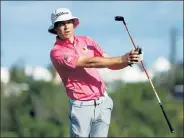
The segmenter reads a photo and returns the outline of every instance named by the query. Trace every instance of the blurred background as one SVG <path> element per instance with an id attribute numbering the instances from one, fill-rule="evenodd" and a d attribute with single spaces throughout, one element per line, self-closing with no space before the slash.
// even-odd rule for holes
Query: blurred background
<path id="1" fill-rule="evenodd" d="M 75 30 L 75 35 L 82 35 L 91 36 L 110 56 L 119 56 L 131 50 L 133 46 L 122 23 L 114 21 L 114 17 L 119 15 L 124 17 L 130 32 L 136 44 L 143 48 L 144 54 L 144 63 L 153 82 L 170 120 L 176 132 L 171 134 L 153 91 L 140 64 L 120 70 L 114 71 L 106 69 L 99 69 L 100 72 L 107 86 L 109 95 L 113 98 L 114 105 L 109 133 L 109 137 L 183 137 L 183 1 L 85 1 L 11 1 L 2 1 L 1 4 L 1 137 L 65 137 L 69 136 L 68 109 L 68 99 L 65 93 L 65 89 L 58 75 L 51 64 L 49 55 L 55 41 L 55 36 L 48 33 L 48 29 L 51 24 L 50 16 L 52 11 L 60 7 L 64 7 L 68 8 L 72 11 L 73 15 L 79 17 L 80 21 L 80 25 Z"/>

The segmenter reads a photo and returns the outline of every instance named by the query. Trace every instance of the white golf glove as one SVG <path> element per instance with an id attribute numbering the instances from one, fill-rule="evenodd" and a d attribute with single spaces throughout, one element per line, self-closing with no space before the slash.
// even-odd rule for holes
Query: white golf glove
<path id="1" fill-rule="evenodd" d="M 142 53 L 139 55 L 141 56 L 141 60 L 139 61 L 143 61 L 143 54 L 143 50 L 141 51 Z"/>
<path id="2" fill-rule="evenodd" d="M 140 61 L 139 62 L 143 60 L 143 51 L 141 47 L 137 46 L 136 51 L 138 51 L 138 53 L 141 57 Z"/>

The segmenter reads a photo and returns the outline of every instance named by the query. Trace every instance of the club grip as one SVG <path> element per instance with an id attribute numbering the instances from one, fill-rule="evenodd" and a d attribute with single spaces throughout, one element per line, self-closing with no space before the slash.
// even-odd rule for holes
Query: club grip
<path id="1" fill-rule="evenodd" d="M 139 55 L 142 54 L 142 47 L 141 49 L 138 45 L 135 51 L 137 51 Z M 127 64 L 132 67 L 132 63 Z"/>
<path id="2" fill-rule="evenodd" d="M 162 104 L 160 102 L 159 104 L 164 115 L 170 129 L 171 133 L 174 133 L 174 130 L 170 122 L 164 109 Z"/>

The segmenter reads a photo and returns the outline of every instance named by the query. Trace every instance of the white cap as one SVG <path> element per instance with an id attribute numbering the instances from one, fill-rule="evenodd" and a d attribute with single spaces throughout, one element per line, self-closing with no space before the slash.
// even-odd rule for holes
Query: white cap
<path id="1" fill-rule="evenodd" d="M 74 28 L 76 28 L 79 23 L 80 23 L 78 17 L 76 17 L 72 16 L 72 14 L 70 10 L 66 8 L 57 8 L 57 9 L 53 11 L 51 15 L 51 19 L 52 25 L 49 27 L 48 32 L 53 34 L 57 34 L 56 33 L 54 30 L 54 23 L 62 21 L 66 21 L 69 20 L 74 19 Z"/>

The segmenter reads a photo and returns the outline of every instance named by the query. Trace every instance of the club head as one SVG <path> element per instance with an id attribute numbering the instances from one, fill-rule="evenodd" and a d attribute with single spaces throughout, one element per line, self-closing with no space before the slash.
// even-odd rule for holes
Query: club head
<path id="1" fill-rule="evenodd" d="M 124 18 L 125 17 L 119 16 L 115 16 L 115 21 L 121 21 L 125 24 L 123 25 L 126 25 Z"/>
<path id="2" fill-rule="evenodd" d="M 124 19 L 124 17 L 120 16 L 116 16 L 115 19 L 117 21 L 123 21 Z"/>

